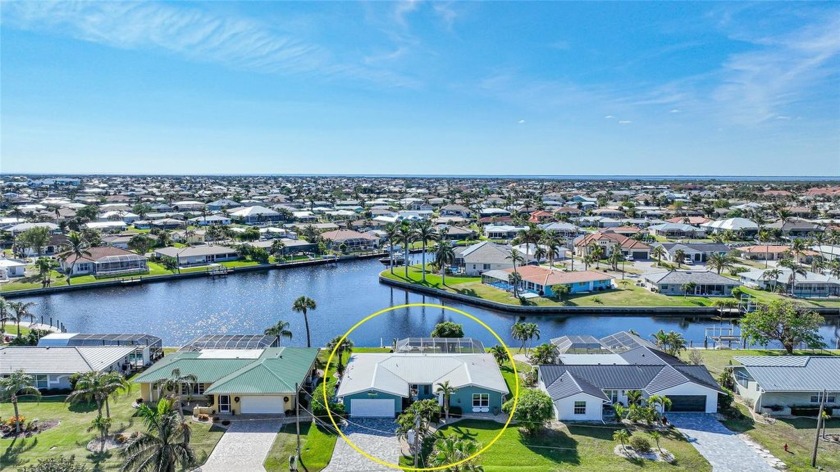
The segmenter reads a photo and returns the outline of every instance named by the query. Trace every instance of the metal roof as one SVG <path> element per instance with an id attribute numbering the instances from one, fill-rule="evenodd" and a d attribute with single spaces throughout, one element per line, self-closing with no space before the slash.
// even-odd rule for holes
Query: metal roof
<path id="1" fill-rule="evenodd" d="M 540 365 L 540 376 L 547 388 L 567 373 L 574 377 L 579 385 L 584 381 L 599 389 L 618 389 L 641 390 L 651 394 L 680 385 L 691 383 L 715 390 L 721 390 L 717 384 L 707 372 L 703 374 L 700 370 L 707 370 L 701 366 L 641 365 Z"/>
<path id="2" fill-rule="evenodd" d="M 585 393 L 598 398 L 608 401 L 609 400 L 601 389 L 582 379 L 577 379 L 572 373 L 567 371 L 562 374 L 549 384 L 546 384 L 546 390 L 553 400 L 557 400 L 581 393 Z"/>
<path id="3" fill-rule="evenodd" d="M 237 394 L 252 393 L 256 394 L 275 393 L 292 393 L 294 384 L 303 384 L 306 377 L 318 354 L 318 349 L 312 348 L 273 347 L 259 350 L 259 355 L 250 355 L 247 349 L 240 357 L 206 355 L 199 351 L 181 351 L 167 356 L 133 380 L 139 383 L 154 383 L 171 377 L 173 370 L 178 369 L 181 375 L 193 374 L 197 377 L 198 382 L 212 385 L 204 391 L 208 394 L 226 393 Z"/>
<path id="4" fill-rule="evenodd" d="M 409 395 L 410 385 L 418 384 L 435 385 L 447 381 L 454 387 L 474 386 L 507 394 L 508 390 L 494 357 L 490 354 L 415 354 L 397 353 L 389 354 L 365 353 L 352 355 L 349 361 L 338 392 L 339 397 L 370 390 L 375 390 L 405 397 Z"/>
<path id="5" fill-rule="evenodd" d="M 132 334 L 128 333 L 112 334 L 69 333 L 53 333 L 46 336 L 42 337 L 40 341 L 48 341 L 54 339 L 67 339 L 66 346 L 129 346 L 127 345 L 155 346 L 160 347 L 162 344 L 161 338 L 147 334 Z"/>
<path id="6" fill-rule="evenodd" d="M 5 374 L 18 370 L 22 370 L 29 374 L 68 374 L 103 370 L 120 361 L 134 351 L 134 347 L 120 346 L 78 347 L 52 347 L 14 346 L 10 347 L 0 348 L 0 373 Z"/>
<path id="7" fill-rule="evenodd" d="M 233 335 L 204 335 L 194 339 L 180 349 L 179 351 L 195 351 L 207 349 L 261 349 L 271 347 L 277 347 L 279 344 L 278 336 L 274 336 L 259 334 L 237 334 Z"/>
<path id="8" fill-rule="evenodd" d="M 758 383 L 762 390 L 766 392 L 816 392 L 824 390 L 835 392 L 840 392 L 840 357 L 826 356 L 768 356 L 764 357 L 734 357 L 736 361 L 740 362 L 747 371 Z"/>

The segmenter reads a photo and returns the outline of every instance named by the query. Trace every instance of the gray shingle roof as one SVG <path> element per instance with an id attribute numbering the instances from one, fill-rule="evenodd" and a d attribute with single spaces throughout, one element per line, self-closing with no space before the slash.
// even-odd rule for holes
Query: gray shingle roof
<path id="1" fill-rule="evenodd" d="M 681 271 L 673 270 L 666 272 L 656 272 L 645 274 L 644 278 L 656 284 L 666 284 L 679 285 L 686 284 L 691 282 L 702 285 L 724 285 L 737 286 L 741 284 L 738 281 L 722 276 L 710 271 Z"/>

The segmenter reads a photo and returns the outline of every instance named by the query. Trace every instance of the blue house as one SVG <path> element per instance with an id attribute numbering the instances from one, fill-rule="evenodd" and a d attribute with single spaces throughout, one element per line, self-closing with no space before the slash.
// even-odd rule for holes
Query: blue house
<path id="1" fill-rule="evenodd" d="M 447 381 L 457 390 L 449 399 L 450 411 L 459 411 L 465 414 L 499 414 L 509 392 L 507 385 L 493 356 L 485 353 L 467 354 L 364 353 L 352 355 L 340 383 L 337 396 L 344 403 L 346 411 L 353 417 L 394 417 L 415 401 L 436 398 L 439 404 L 443 404 L 443 396 L 435 392 L 439 384 Z"/>
<path id="2" fill-rule="evenodd" d="M 553 287 L 557 285 L 564 285 L 568 287 L 570 294 L 587 293 L 609 290 L 614 288 L 612 276 L 598 271 L 566 271 L 538 266 L 527 265 L 516 268 L 521 277 L 521 281 L 518 288 L 522 291 L 535 293 L 541 296 L 548 297 L 554 297 Z M 513 269 L 487 271 L 482 274 L 482 282 L 506 289 L 511 289 L 508 279 Z"/>

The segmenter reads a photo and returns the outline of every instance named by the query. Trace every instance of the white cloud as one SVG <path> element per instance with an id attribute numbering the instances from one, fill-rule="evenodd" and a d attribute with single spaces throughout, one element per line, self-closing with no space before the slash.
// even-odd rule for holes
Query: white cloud
<path id="1" fill-rule="evenodd" d="M 415 86 L 416 81 L 384 69 L 337 61 L 328 49 L 275 30 L 265 24 L 249 19 L 217 15 L 204 10 L 159 3 L 109 2 L 10 2 L 3 5 L 3 25 L 27 30 L 42 31 L 124 49 L 145 49 L 160 50 L 199 62 L 218 63 L 227 67 L 269 73 L 294 74 L 314 74 L 327 78 L 348 78 L 395 86 Z"/>
<path id="2" fill-rule="evenodd" d="M 604 119 L 614 119 L 614 116 L 612 115 L 608 115 L 604 116 Z"/>
<path id="3" fill-rule="evenodd" d="M 524 124 L 526 121 L 524 119 L 520 119 L 518 122 L 518 124 Z"/>
<path id="4" fill-rule="evenodd" d="M 682 112 L 681 111 L 681 110 L 674 108 L 676 109 L 672 109 L 668 112 L 674 114 Z"/>
<path id="5" fill-rule="evenodd" d="M 617 124 L 622 125 L 627 125 L 632 123 L 632 121 L 628 120 L 621 120 L 617 122 L 619 123 Z"/>

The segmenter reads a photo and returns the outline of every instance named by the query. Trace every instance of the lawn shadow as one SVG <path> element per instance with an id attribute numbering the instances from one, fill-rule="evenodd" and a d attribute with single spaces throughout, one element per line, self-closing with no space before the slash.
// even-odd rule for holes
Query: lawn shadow
<path id="1" fill-rule="evenodd" d="M 29 441 L 25 438 L 24 439 L 14 438 L 9 445 L 0 456 L 0 465 L 20 465 L 20 455 L 29 451 L 36 447 L 38 443 L 38 438 L 36 437 Z"/>
<path id="2" fill-rule="evenodd" d="M 566 464 L 579 465 L 581 460 L 578 448 L 578 441 L 563 431 L 544 428 L 534 434 L 527 434 L 523 429 L 519 429 L 519 438 L 521 443 L 533 453 L 541 456 L 553 462 Z"/>
<path id="3" fill-rule="evenodd" d="M 68 404 L 68 410 L 75 413 L 88 413 L 97 410 L 97 406 L 95 402 L 75 402 Z"/>
<path id="4" fill-rule="evenodd" d="M 474 297 L 478 297 L 480 298 L 478 294 L 476 293 L 474 289 L 470 288 L 466 289 L 454 289 L 457 293 L 462 295 Z"/>
<path id="5" fill-rule="evenodd" d="M 743 415 L 739 418 L 735 419 L 727 419 L 722 422 L 725 427 L 730 430 L 736 433 L 744 433 L 751 430 L 755 429 L 755 422 L 751 416 L 747 415 Z"/>

